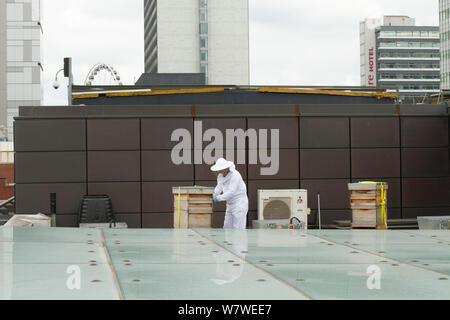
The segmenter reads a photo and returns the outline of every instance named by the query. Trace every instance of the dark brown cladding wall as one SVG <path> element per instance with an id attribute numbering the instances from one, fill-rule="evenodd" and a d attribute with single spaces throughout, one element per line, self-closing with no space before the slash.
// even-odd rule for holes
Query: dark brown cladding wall
<path id="1" fill-rule="evenodd" d="M 113 206 L 113 210 L 118 213 L 141 213 L 141 193 L 140 182 L 117 182 L 113 183 L 107 182 L 100 183 L 88 183 L 88 190 L 90 194 L 101 195 L 109 195 L 114 201 Z"/>
<path id="2" fill-rule="evenodd" d="M 297 118 L 281 118 L 277 119 L 257 118 L 249 118 L 248 121 L 248 129 L 255 129 L 258 133 L 262 130 L 267 130 L 269 138 L 267 145 L 270 146 L 272 141 L 271 140 L 271 130 L 280 130 L 279 145 L 281 149 L 298 149 L 299 143 L 299 126 Z"/>
<path id="3" fill-rule="evenodd" d="M 302 149 L 300 152 L 300 165 L 301 179 L 345 179 L 350 177 L 350 149 Z"/>
<path id="4" fill-rule="evenodd" d="M 109 119 L 105 120 L 97 119 L 87 120 L 87 146 L 88 150 L 100 151 L 103 150 L 107 151 L 116 150 L 140 150 L 140 123 L 139 119 Z"/>
<path id="5" fill-rule="evenodd" d="M 80 200 L 86 193 L 86 183 L 56 183 L 48 184 L 40 183 L 38 184 L 20 184 L 17 186 L 15 195 L 17 200 L 16 205 L 16 209 L 17 213 L 23 214 L 50 213 L 50 193 L 56 193 L 57 195 L 56 210 L 58 214 L 68 215 L 77 213 L 80 205 Z"/>
<path id="6" fill-rule="evenodd" d="M 403 117 L 401 120 L 402 147 L 409 148 L 440 148 L 438 147 L 448 148 L 449 142 L 449 123 L 448 118 L 444 117 Z"/>
<path id="7" fill-rule="evenodd" d="M 141 174 L 140 163 L 140 150 L 134 151 L 90 151 L 88 154 L 88 163 L 87 167 L 88 171 L 88 182 L 139 182 Z"/>
<path id="8" fill-rule="evenodd" d="M 15 122 L 15 152 L 40 152 L 51 151 L 55 152 L 60 151 L 86 151 L 86 121 L 78 119 L 39 120 L 38 119 L 30 121 L 19 121 Z"/>
<path id="9" fill-rule="evenodd" d="M 400 177 L 400 149 L 387 149 L 380 148 L 376 149 L 352 149 L 352 177 L 356 178 L 369 177 Z"/>
<path id="10" fill-rule="evenodd" d="M 400 145 L 400 129 L 399 118 L 389 118 L 383 117 L 377 118 L 374 117 L 370 118 L 351 118 L 351 144 L 353 148 L 398 148 Z"/>
<path id="11" fill-rule="evenodd" d="M 300 147 L 307 149 L 314 149 L 349 148 L 349 118 L 333 118 L 322 117 L 318 118 L 300 118 Z"/>
<path id="12" fill-rule="evenodd" d="M 138 109 L 130 109 L 135 116 L 121 116 L 117 108 L 115 118 L 102 117 L 91 118 L 78 112 L 78 119 L 45 119 L 45 116 L 31 119 L 17 119 L 15 124 L 16 176 L 16 205 L 18 214 L 50 213 L 50 193 L 57 193 L 57 226 L 76 227 L 80 198 L 86 194 L 107 194 L 111 196 L 117 220 L 127 222 L 131 228 L 164 228 L 173 226 L 173 202 L 172 187 L 197 185 L 216 186 L 215 178 L 208 164 L 194 164 L 174 165 L 171 160 L 172 148 L 181 141 L 171 141 L 173 130 L 182 129 L 190 135 L 189 148 L 192 163 L 196 149 L 194 141 L 200 140 L 207 129 L 218 129 L 226 139 L 226 129 L 258 130 L 267 129 L 270 138 L 270 129 L 280 129 L 280 161 L 279 172 L 272 176 L 261 175 L 261 165 L 247 164 L 237 166 L 248 186 L 249 204 L 248 226 L 257 216 L 257 189 L 308 189 L 309 206 L 312 210 L 309 223 L 317 223 L 317 193 L 321 195 L 322 220 L 323 224 L 350 218 L 347 183 L 362 181 L 385 181 L 389 183 L 388 204 L 390 218 L 412 218 L 422 215 L 449 214 L 450 206 L 449 120 L 447 116 L 300 116 L 281 116 L 191 117 L 187 114 L 180 115 L 174 112 L 174 117 L 142 117 Z M 220 203 L 214 207 L 214 227 L 222 227 L 226 205 Z M 247 160 L 254 149 L 241 149 L 234 143 L 234 161 L 241 153 Z M 194 131 L 194 121 L 201 121 L 202 133 Z M 202 141 L 202 148 L 206 147 L 211 141 Z"/>
<path id="13" fill-rule="evenodd" d="M 181 128 L 189 132 L 193 139 L 193 119 L 180 118 L 166 119 L 141 119 L 141 138 L 142 150 L 172 150 L 172 148 L 178 144 L 178 141 L 171 141 L 172 133 L 177 129 Z"/>
<path id="14" fill-rule="evenodd" d="M 86 182 L 86 152 L 72 152 L 60 151 L 58 152 L 16 152 L 15 159 L 15 171 L 16 183 L 20 184 L 37 183 L 79 183 Z"/>

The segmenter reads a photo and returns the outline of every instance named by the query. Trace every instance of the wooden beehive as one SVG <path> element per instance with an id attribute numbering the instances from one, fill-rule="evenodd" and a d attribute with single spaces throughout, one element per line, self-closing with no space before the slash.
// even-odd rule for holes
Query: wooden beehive
<path id="1" fill-rule="evenodd" d="M 211 228 L 213 219 L 213 200 L 214 188 L 193 186 L 195 187 L 173 187 L 174 203 L 174 228 L 179 228 L 183 229 L 190 228 Z"/>
<path id="2" fill-rule="evenodd" d="M 350 193 L 350 206 L 352 211 L 351 224 L 351 229 L 362 228 L 383 229 L 387 229 L 387 195 L 388 183 L 376 182 L 371 183 L 354 183 L 348 185 Z"/>

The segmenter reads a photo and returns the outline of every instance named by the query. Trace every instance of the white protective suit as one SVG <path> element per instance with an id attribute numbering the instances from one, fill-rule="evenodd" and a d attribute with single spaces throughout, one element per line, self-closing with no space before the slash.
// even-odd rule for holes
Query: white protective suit
<path id="1" fill-rule="evenodd" d="M 248 205 L 247 188 L 240 173 L 236 169 L 234 164 L 230 169 L 230 171 L 225 177 L 221 174 L 218 175 L 218 184 L 215 190 L 214 196 L 216 197 L 219 202 L 226 201 L 227 205 L 224 226 L 225 229 L 246 229 L 247 216 L 248 210 Z"/>

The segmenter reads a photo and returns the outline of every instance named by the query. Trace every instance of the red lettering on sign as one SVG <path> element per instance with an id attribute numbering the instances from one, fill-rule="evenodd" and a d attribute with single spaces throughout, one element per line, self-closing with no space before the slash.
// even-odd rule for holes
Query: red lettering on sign
<path id="1" fill-rule="evenodd" d="M 375 52 L 373 47 L 369 49 L 369 55 L 368 53 L 369 59 L 369 63 L 368 61 L 369 68 L 369 72 L 372 73 L 368 75 L 368 84 L 371 86 L 375 85 L 374 80 L 375 80 L 375 76 L 372 74 L 376 71 L 374 69 L 375 63 L 374 59 L 375 55 Z"/>

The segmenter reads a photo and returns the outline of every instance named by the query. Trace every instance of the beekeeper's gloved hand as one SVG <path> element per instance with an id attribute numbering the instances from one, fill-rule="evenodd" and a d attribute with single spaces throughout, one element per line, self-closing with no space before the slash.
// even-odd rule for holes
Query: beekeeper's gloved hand
<path id="1" fill-rule="evenodd" d="M 217 203 L 218 201 L 217 197 L 214 197 L 213 200 L 214 203 Z"/>

